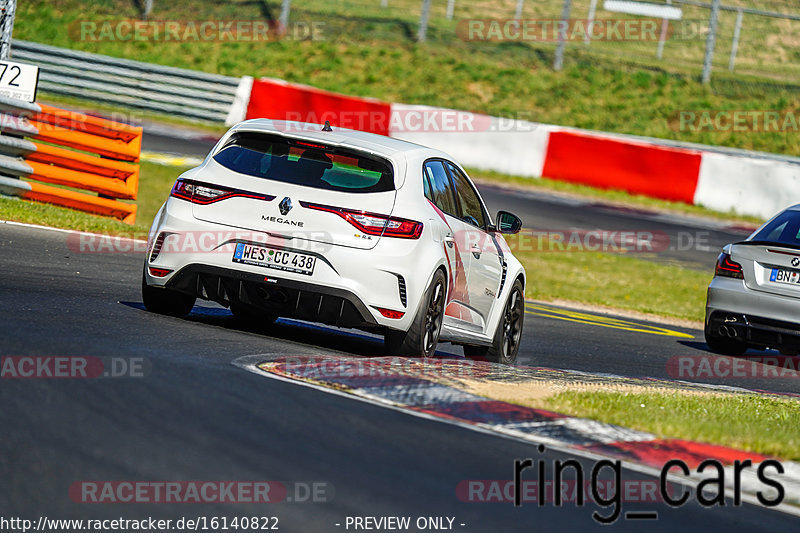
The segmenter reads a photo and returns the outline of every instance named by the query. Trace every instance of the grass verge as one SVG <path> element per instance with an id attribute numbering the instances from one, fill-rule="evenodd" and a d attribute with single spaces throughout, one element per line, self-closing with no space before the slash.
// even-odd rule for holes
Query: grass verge
<path id="1" fill-rule="evenodd" d="M 538 402 L 540 406 L 557 412 L 596 420 L 652 433 L 659 437 L 676 438 L 722 445 L 791 460 L 800 460 L 800 426 L 794 423 L 800 415 L 800 403 L 796 400 L 749 394 L 691 394 L 682 392 L 666 393 L 645 392 L 635 393 L 584 391 L 580 392 L 562 392 Z"/>
<path id="2" fill-rule="evenodd" d="M 506 382 L 498 383 L 468 380 L 462 383 L 471 392 L 495 399 L 529 407 L 544 409 L 572 416 L 590 419 L 650 433 L 659 438 L 675 438 L 721 445 L 790 460 L 800 460 L 800 427 L 793 423 L 800 414 L 800 400 L 775 396 L 746 393 L 723 393 L 684 389 L 650 388 L 640 385 L 584 383 L 577 381 L 557 382 L 533 380 L 510 383 Z"/>
<path id="3" fill-rule="evenodd" d="M 526 287 L 526 298 L 545 301 L 566 300 L 584 304 L 615 308 L 687 320 L 698 323 L 704 319 L 705 292 L 714 272 L 710 265 L 708 273 L 678 266 L 659 263 L 625 255 L 597 252 L 523 252 L 515 251 L 515 255 L 525 266 L 529 281 Z"/>

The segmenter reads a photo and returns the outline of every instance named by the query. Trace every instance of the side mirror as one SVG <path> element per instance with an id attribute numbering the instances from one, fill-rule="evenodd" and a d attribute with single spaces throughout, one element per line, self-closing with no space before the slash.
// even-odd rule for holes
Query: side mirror
<path id="1" fill-rule="evenodd" d="M 504 211 L 500 211 L 497 213 L 496 224 L 497 231 L 502 234 L 516 234 L 522 229 L 522 222 L 520 218 L 510 212 Z"/>

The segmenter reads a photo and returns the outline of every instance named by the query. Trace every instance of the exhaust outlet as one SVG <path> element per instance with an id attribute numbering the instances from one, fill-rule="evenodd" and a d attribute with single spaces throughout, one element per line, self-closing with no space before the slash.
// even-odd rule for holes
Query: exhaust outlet
<path id="1" fill-rule="evenodd" d="M 728 329 L 728 327 L 723 325 L 718 328 L 718 332 L 720 336 L 727 337 L 729 336 Z"/>

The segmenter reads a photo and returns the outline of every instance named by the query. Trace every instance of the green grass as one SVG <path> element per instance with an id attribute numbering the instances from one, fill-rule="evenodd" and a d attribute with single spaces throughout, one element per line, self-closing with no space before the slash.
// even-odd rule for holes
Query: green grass
<path id="1" fill-rule="evenodd" d="M 800 415 L 800 404 L 797 400 L 747 394 L 706 395 L 688 394 L 679 392 L 637 393 L 571 391 L 560 393 L 537 404 L 564 414 L 588 418 L 652 433 L 662 438 L 677 438 L 723 445 L 789 460 L 800 460 L 800 426 L 795 423 Z"/>
<path id="2" fill-rule="evenodd" d="M 625 255 L 597 252 L 564 251 L 540 252 L 522 252 L 514 250 L 514 254 L 525 266 L 529 281 L 526 287 L 526 298 L 545 301 L 558 300 L 568 300 L 584 304 L 604 306 L 700 322 L 704 318 L 705 295 L 706 289 L 713 275 L 713 268 L 710 264 L 707 272 L 642 259 Z"/>
<path id="3" fill-rule="evenodd" d="M 14 37 L 87 51 L 236 76 L 245 74 L 282 78 L 348 94 L 374 97 L 389 101 L 442 106 L 591 129 L 643 135 L 796 155 L 800 154 L 800 136 L 793 132 L 756 132 L 678 131 L 678 113 L 682 110 L 765 110 L 792 111 L 800 108 L 800 96 L 795 85 L 733 74 L 717 68 L 711 88 L 697 82 L 703 43 L 669 41 L 664 62 L 653 59 L 655 43 L 594 43 L 589 48 L 571 44 L 563 71 L 552 71 L 553 43 L 468 43 L 455 37 L 456 22 L 443 19 L 443 3 L 435 3 L 428 44 L 414 43 L 419 0 L 390 0 L 388 10 L 381 10 L 379 1 L 349 0 L 333 3 L 312 0 L 293 2 L 293 20 L 325 22 L 325 40 L 285 40 L 278 42 L 216 42 L 88 41 L 78 39 L 71 29 L 80 20 L 100 21 L 139 17 L 135 2 L 124 0 L 98 0 L 89 7 L 79 0 L 36 0 L 18 5 Z M 792 81 L 800 71 L 791 25 L 748 21 L 740 61 L 744 66 L 748 60 Z M 276 14 L 279 8 L 277 3 L 196 1 L 191 3 L 157 3 L 154 18 L 175 20 L 234 19 L 264 19 L 264 7 Z M 457 19 L 476 15 L 512 17 L 514 1 L 458 3 Z M 526 3 L 525 17 L 557 17 L 559 2 Z M 717 67 L 726 63 L 724 39 L 720 40 Z M 575 2 L 575 17 L 583 16 L 588 1 Z M 722 27 L 730 28 L 727 14 Z M 768 44 L 763 39 L 775 35 Z"/>

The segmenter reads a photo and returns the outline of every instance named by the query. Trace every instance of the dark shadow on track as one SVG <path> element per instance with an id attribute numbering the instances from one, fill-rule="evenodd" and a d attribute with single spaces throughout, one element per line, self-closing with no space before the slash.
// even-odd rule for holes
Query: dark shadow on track
<path id="1" fill-rule="evenodd" d="M 279 318 L 275 323 L 262 326 L 238 319 L 227 308 L 195 305 L 190 314 L 183 318 L 169 317 L 164 318 L 204 324 L 261 336 L 309 345 L 328 351 L 337 351 L 364 357 L 386 357 L 382 337 L 354 330 L 341 329 L 323 325 Z M 460 349 L 453 347 L 447 351 L 437 350 L 436 358 L 464 358 Z M 119 303 L 128 307 L 147 312 L 142 302 L 120 301 Z"/>
<path id="2" fill-rule="evenodd" d="M 781 354 L 776 350 L 758 350 L 754 348 L 750 348 L 743 354 L 735 357 L 745 358 L 752 357 L 774 356 Z M 705 342 L 693 341 L 684 341 L 676 341 L 680 344 L 697 350 L 716 355 L 720 355 L 712 351 Z"/>
<path id="3" fill-rule="evenodd" d="M 690 341 L 678 340 L 678 344 L 701 351 L 710 352 L 710 350 L 705 342 L 695 341 Z"/>

